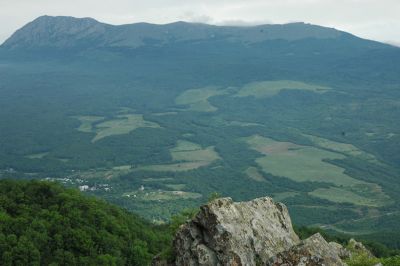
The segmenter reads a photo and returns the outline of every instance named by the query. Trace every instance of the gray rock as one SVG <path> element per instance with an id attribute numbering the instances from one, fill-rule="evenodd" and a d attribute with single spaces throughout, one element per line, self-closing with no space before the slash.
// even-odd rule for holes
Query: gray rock
<path id="1" fill-rule="evenodd" d="M 300 244 L 293 247 L 286 251 L 282 252 L 270 259 L 267 265 L 271 266 L 286 265 L 286 266 L 293 265 L 324 266 L 322 265 L 331 266 L 342 266 L 346 265 L 342 261 L 338 254 L 336 249 L 332 248 L 331 244 L 326 242 L 324 238 L 318 233 L 302 241 Z"/>
<path id="2" fill-rule="evenodd" d="M 342 246 L 342 245 L 335 242 L 329 242 L 330 247 L 334 252 L 338 254 L 338 256 L 342 259 L 347 259 L 351 257 L 351 252 Z"/>
<path id="3" fill-rule="evenodd" d="M 300 240 L 293 230 L 291 222 L 286 206 L 280 203 L 276 203 L 270 198 L 266 197 L 247 202 L 235 203 L 229 198 L 218 199 L 207 205 L 201 207 L 199 214 L 191 221 L 183 225 L 178 232 L 175 239 L 174 244 L 175 251 L 177 256 L 176 261 L 176 265 L 256 265 L 256 263 L 265 264 L 270 258 L 279 253 L 289 249 L 295 245 L 299 244 Z"/>

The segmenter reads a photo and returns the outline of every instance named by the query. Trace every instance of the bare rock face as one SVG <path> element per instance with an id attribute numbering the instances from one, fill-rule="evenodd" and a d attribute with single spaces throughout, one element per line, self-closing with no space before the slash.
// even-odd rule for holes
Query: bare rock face
<path id="1" fill-rule="evenodd" d="M 324 265 L 329 266 L 345 266 L 336 250 L 332 248 L 331 244 L 325 241 L 325 239 L 318 233 L 303 241 L 298 245 L 294 246 L 288 250 L 281 253 L 271 258 L 267 265 L 271 266 L 286 265 L 297 265 L 320 266 Z"/>
<path id="2" fill-rule="evenodd" d="M 229 198 L 222 198 L 214 201 L 207 205 L 201 207 L 199 214 L 191 221 L 183 225 L 177 233 L 174 243 L 177 265 L 248 265 L 265 264 L 270 258 L 279 253 L 289 249 L 293 246 L 299 244 L 300 240 L 293 230 L 290 218 L 286 206 L 280 203 L 276 203 L 270 198 L 266 197 L 247 202 L 235 203 Z"/>
<path id="3" fill-rule="evenodd" d="M 350 251 L 342 246 L 342 245 L 335 242 L 329 242 L 329 245 L 332 251 L 336 253 L 342 259 L 349 259 L 351 256 L 352 255 Z"/>

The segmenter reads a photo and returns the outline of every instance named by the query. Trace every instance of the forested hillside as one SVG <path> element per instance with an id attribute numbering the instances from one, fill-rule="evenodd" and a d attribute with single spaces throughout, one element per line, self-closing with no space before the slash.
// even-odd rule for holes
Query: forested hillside
<path id="1" fill-rule="evenodd" d="M 35 181 L 22 181 L 0 180 L 0 265 L 147 265 L 153 256 L 170 244 L 170 239 L 167 233 L 149 224 L 137 216 L 101 200 L 85 196 L 76 190 L 66 189 L 55 183 Z"/>

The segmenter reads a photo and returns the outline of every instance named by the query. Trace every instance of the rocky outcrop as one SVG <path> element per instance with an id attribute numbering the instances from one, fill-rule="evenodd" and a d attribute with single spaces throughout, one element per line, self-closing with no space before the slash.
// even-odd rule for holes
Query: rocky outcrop
<path id="1" fill-rule="evenodd" d="M 234 203 L 231 198 L 221 198 L 201 207 L 200 211 L 195 218 L 180 227 L 173 242 L 176 255 L 175 265 L 274 265 L 325 265 L 340 266 L 345 265 L 340 258 L 348 255 L 340 244 L 328 243 L 319 233 L 305 240 L 301 241 L 295 233 L 286 206 L 281 203 L 276 203 L 270 197 L 266 197 L 247 202 Z"/>
<path id="2" fill-rule="evenodd" d="M 352 239 L 349 240 L 348 245 L 348 249 L 354 253 L 359 254 L 361 253 L 367 255 L 367 257 L 372 258 L 376 257 L 360 242 L 359 242 L 352 238 Z"/>
<path id="3" fill-rule="evenodd" d="M 278 254 L 269 260 L 267 264 L 272 266 L 281 265 L 301 265 L 316 266 L 320 265 L 339 266 L 344 266 L 337 249 L 332 248 L 331 244 L 325 241 L 325 239 L 318 233 L 303 241 L 298 245 L 294 246 L 288 250 Z"/>

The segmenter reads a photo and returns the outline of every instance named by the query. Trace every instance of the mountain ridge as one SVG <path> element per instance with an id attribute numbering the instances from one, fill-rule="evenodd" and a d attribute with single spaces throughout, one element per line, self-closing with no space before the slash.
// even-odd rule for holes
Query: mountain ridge
<path id="1" fill-rule="evenodd" d="M 54 47 L 58 48 L 88 45 L 94 47 L 125 47 L 136 48 L 144 45 L 149 42 L 163 45 L 171 42 L 196 41 L 223 39 L 232 42 L 255 43 L 271 40 L 281 40 L 294 41 L 308 38 L 325 39 L 335 39 L 344 36 L 356 36 L 334 29 L 300 22 L 284 24 L 269 24 L 253 26 L 220 26 L 179 21 L 165 24 L 153 24 L 144 22 L 120 25 L 113 25 L 100 22 L 92 18 L 79 18 L 63 16 L 41 16 L 19 29 L 6 40 L 0 47 L 8 49 L 21 49 L 42 47 Z"/>

